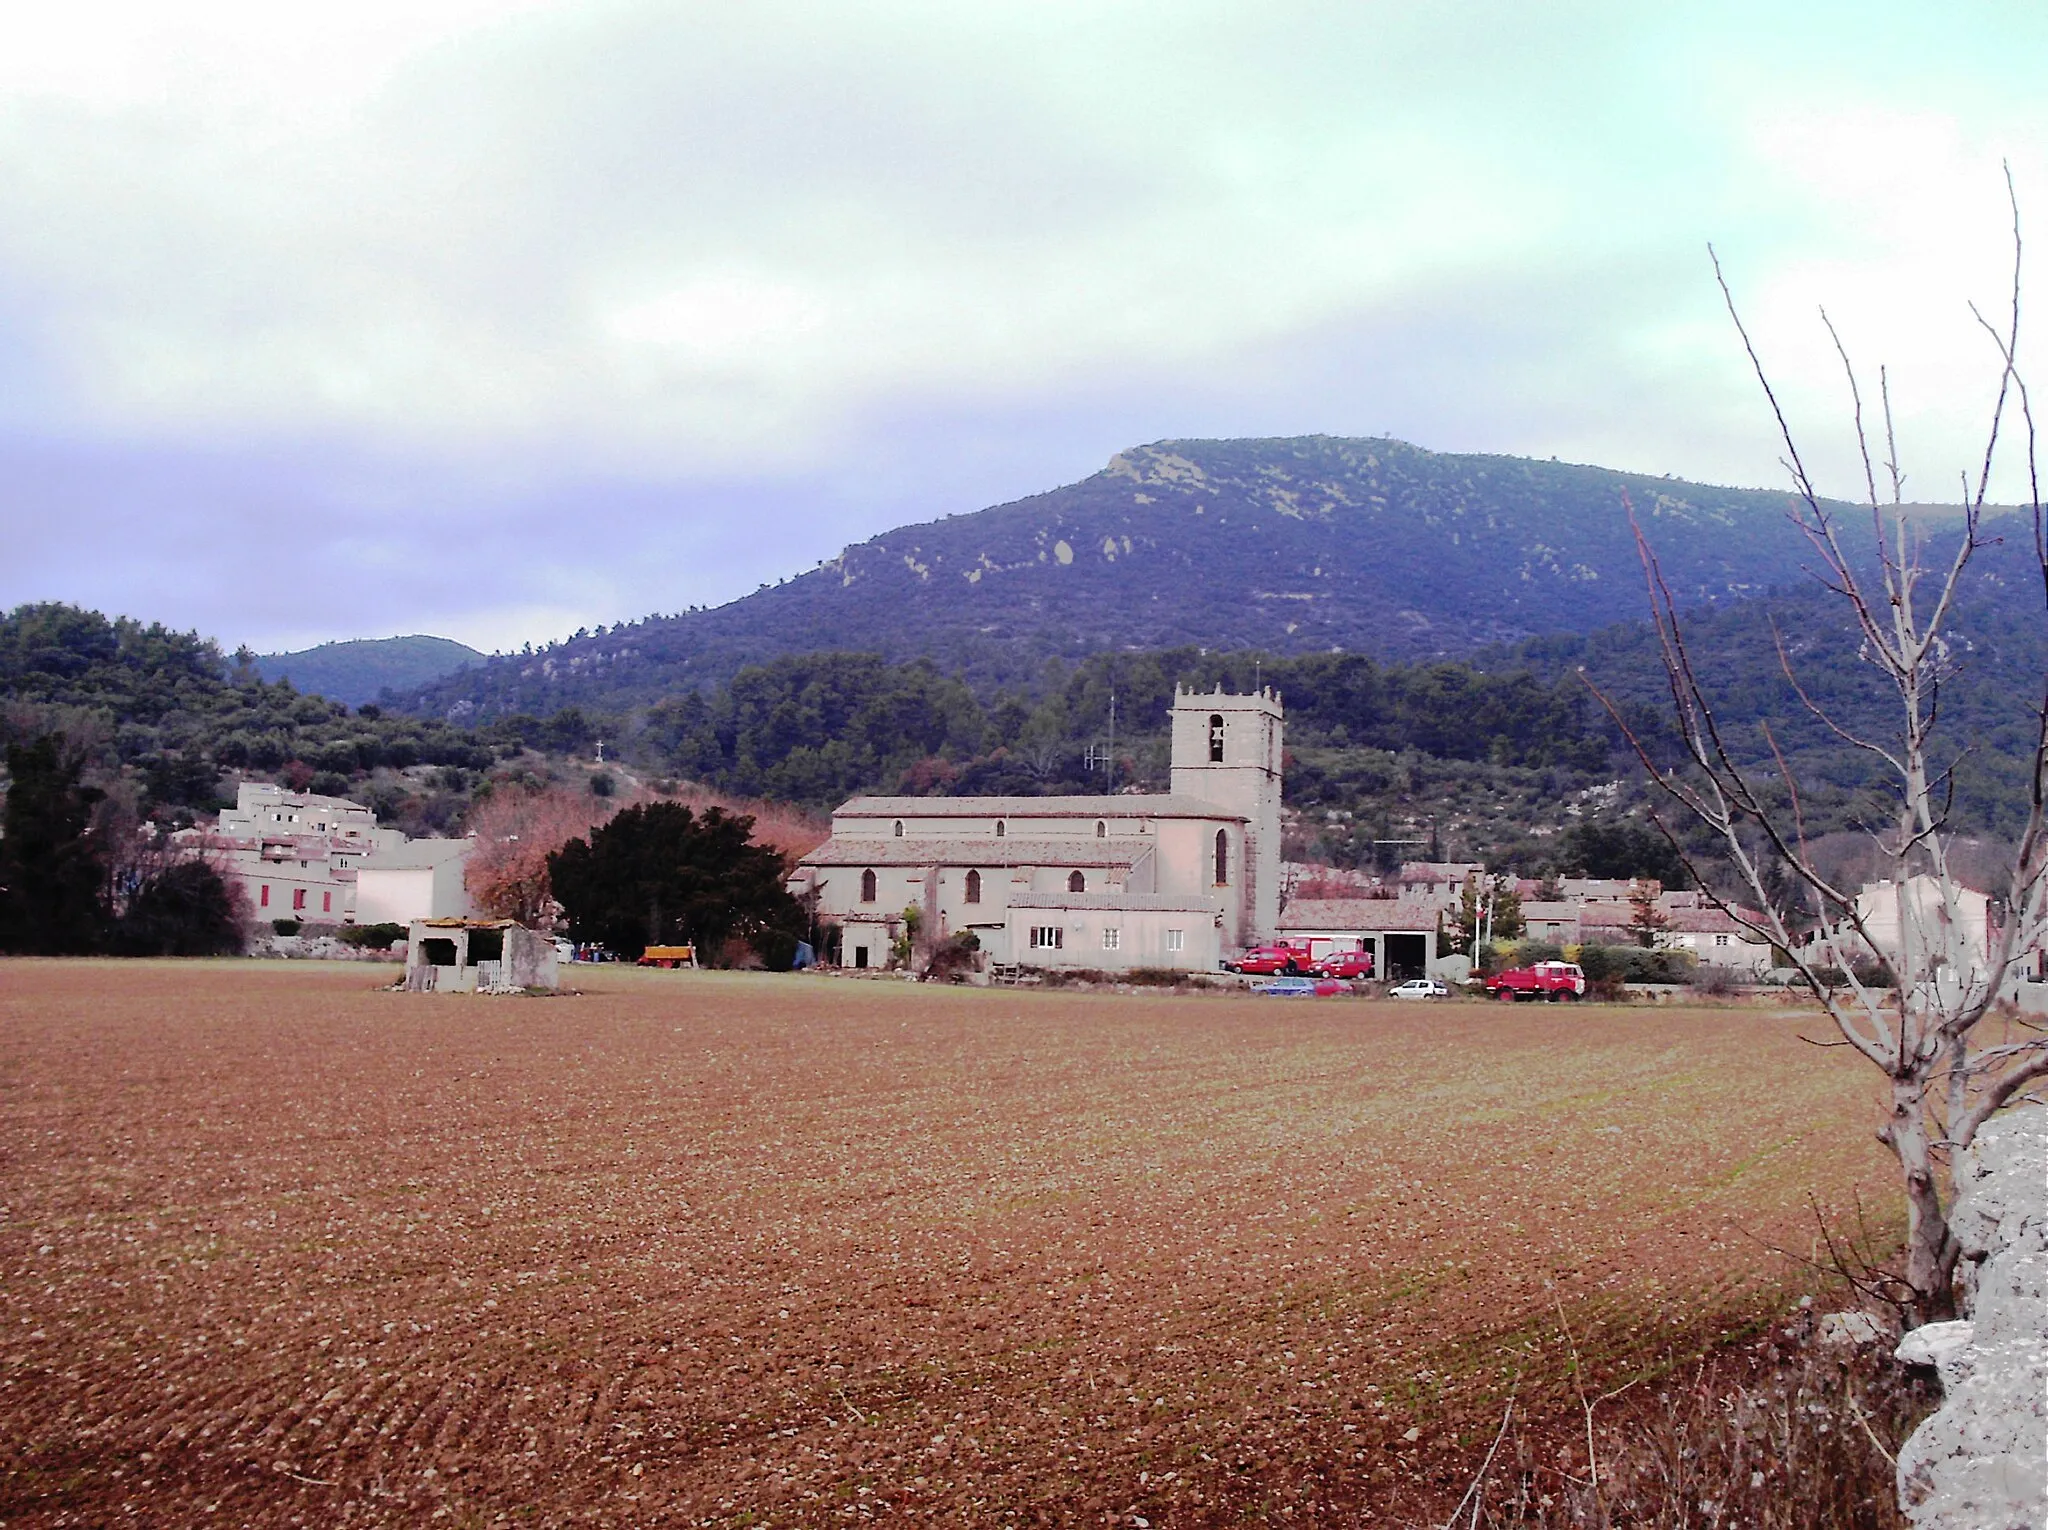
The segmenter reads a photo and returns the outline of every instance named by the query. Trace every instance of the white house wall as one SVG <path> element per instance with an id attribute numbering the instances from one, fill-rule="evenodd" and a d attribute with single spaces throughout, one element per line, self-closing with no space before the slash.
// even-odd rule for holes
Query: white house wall
<path id="1" fill-rule="evenodd" d="M 1168 969 L 1196 972 L 1215 971 L 1220 963 L 1220 946 L 1213 913 L 1208 910 L 1078 909 L 1026 905 L 1011 909 L 1006 933 L 1010 959 L 1028 966 L 1065 970 L 1128 971 L 1139 968 Z M 1064 935 L 1059 948 L 1031 947 L 1031 930 L 1058 926 Z M 1177 932 L 1181 939 L 1180 950 L 1170 949 L 1169 936 Z M 1104 944 L 1104 931 L 1115 932 L 1115 945 Z"/>

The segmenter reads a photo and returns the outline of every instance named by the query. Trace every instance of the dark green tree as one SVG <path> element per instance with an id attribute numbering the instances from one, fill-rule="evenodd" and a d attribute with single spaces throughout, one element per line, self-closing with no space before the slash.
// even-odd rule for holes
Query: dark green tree
<path id="1" fill-rule="evenodd" d="M 549 858 L 550 882 L 577 940 L 598 942 L 634 959 L 649 945 L 691 943 L 714 962 L 730 936 L 744 936 L 765 959 L 780 955 L 784 966 L 806 926 L 803 910 L 783 885 L 788 869 L 779 852 L 751 842 L 752 817 L 710 808 L 700 815 L 675 802 L 656 802 L 624 810 L 584 839 L 572 840 Z"/>
<path id="2" fill-rule="evenodd" d="M 90 834 L 93 809 L 103 794 L 81 784 L 84 757 L 66 748 L 58 736 L 48 733 L 24 744 L 10 745 L 5 753 L 9 782 L 0 838 L 0 950 L 23 954 L 55 955 L 88 953 L 101 947 L 106 922 L 99 896 L 103 881 L 102 861 Z"/>
<path id="3" fill-rule="evenodd" d="M 1592 822 L 1576 825 L 1560 837 L 1558 857 L 1561 870 L 1594 878 L 1620 880 L 1655 879 L 1667 890 L 1680 890 L 1690 885 L 1683 859 L 1662 834 L 1646 825 L 1626 822 Z"/>
<path id="4" fill-rule="evenodd" d="M 122 954 L 156 956 L 209 956 L 238 954 L 243 946 L 242 921 L 232 889 L 214 868 L 200 861 L 183 861 L 159 869 L 136 888 L 113 932 L 112 945 Z"/>

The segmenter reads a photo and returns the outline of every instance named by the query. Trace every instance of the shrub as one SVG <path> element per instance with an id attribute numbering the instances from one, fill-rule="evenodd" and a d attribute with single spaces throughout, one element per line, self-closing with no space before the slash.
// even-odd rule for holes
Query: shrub
<path id="1" fill-rule="evenodd" d="M 921 977 L 925 981 L 962 981 L 968 974 L 978 970 L 980 943 L 975 933 L 969 930 L 954 934 L 934 947 Z"/>
<path id="2" fill-rule="evenodd" d="M 113 933 L 114 948 L 124 954 L 166 956 L 211 956 L 239 954 L 243 948 L 243 910 L 237 909 L 236 892 L 213 867 L 200 861 L 184 861 L 166 867 L 144 881 L 133 893 Z"/>
<path id="3" fill-rule="evenodd" d="M 764 969 L 765 964 L 753 941 L 744 935 L 734 934 L 725 937 L 717 948 L 715 966 L 726 969 L 756 971 Z"/>
<path id="4" fill-rule="evenodd" d="M 798 936 L 785 930 L 771 928 L 759 931 L 751 937 L 751 948 L 758 957 L 760 966 L 769 971 L 785 972 L 790 970 L 794 964 L 799 943 Z"/>
<path id="5" fill-rule="evenodd" d="M 1694 987 L 1697 993 L 1709 996 L 1722 997 L 1734 994 L 1743 983 L 1743 975 L 1731 968 L 1721 965 L 1707 964 L 1698 968 L 1694 976 Z"/>
<path id="6" fill-rule="evenodd" d="M 271 921 L 271 927 L 274 933 L 279 936 L 296 936 L 301 931 L 301 921 L 288 918 L 278 918 Z"/>
<path id="7" fill-rule="evenodd" d="M 396 941 L 407 938 L 408 927 L 396 922 L 346 926 L 338 932 L 337 938 L 345 944 L 368 950 L 388 950 Z"/>
<path id="8" fill-rule="evenodd" d="M 1124 980 L 1134 986 L 1147 987 L 1177 987 L 1192 975 L 1176 969 L 1141 967 L 1130 970 Z"/>
<path id="9" fill-rule="evenodd" d="M 1584 1437 L 1569 1421 L 1561 1432 L 1571 1444 L 1511 1429 L 1503 1439 L 1488 1479 L 1473 1484 L 1486 1526 L 1575 1529 L 1738 1526 L 1772 1530 L 1902 1530 L 1892 1461 L 1902 1440 L 1934 1404 L 1933 1386 L 1873 1351 L 1839 1358 L 1819 1351 L 1806 1331 L 1810 1316 L 1747 1349 L 1701 1365 L 1698 1374 L 1598 1420 L 1598 1484 L 1586 1479 Z M 1551 1462 L 1568 1457 L 1572 1469 L 1560 1472 Z"/>

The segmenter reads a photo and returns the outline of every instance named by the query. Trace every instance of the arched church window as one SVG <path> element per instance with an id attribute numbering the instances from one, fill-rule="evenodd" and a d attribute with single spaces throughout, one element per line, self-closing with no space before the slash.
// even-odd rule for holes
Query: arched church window
<path id="1" fill-rule="evenodd" d="M 1212 714 L 1209 718 L 1209 762 L 1214 763 L 1222 763 L 1224 759 L 1224 718 L 1219 714 Z"/>
<path id="2" fill-rule="evenodd" d="M 982 881 L 980 871 L 971 869 L 966 873 L 964 901 L 969 904 L 977 904 L 981 903 Z"/>
<path id="3" fill-rule="evenodd" d="M 1003 821 L 998 820 L 995 826 L 995 837 L 1005 837 L 1006 831 L 1006 826 Z"/>
<path id="4" fill-rule="evenodd" d="M 874 903 L 877 899 L 877 877 L 874 869 L 863 870 L 861 878 L 861 902 L 866 903 Z"/>
<path id="5" fill-rule="evenodd" d="M 1229 844 L 1227 831 L 1220 829 L 1216 832 L 1214 854 L 1214 883 L 1219 886 L 1227 885 L 1229 868 Z"/>
<path id="6" fill-rule="evenodd" d="M 1104 821 L 1098 820 L 1095 825 L 1095 836 L 1099 839 L 1106 837 L 1106 825 Z"/>
<path id="7" fill-rule="evenodd" d="M 1070 874 L 1068 881 L 1068 892 L 1073 893 L 1081 893 L 1085 891 L 1085 877 L 1081 871 L 1077 870 Z"/>
<path id="8" fill-rule="evenodd" d="M 904 831 L 903 821 L 897 819 L 894 823 L 894 837 L 903 837 Z"/>

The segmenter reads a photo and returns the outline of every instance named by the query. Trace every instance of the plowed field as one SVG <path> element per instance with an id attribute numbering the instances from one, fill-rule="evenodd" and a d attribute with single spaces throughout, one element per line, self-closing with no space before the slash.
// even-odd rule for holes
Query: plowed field
<path id="1" fill-rule="evenodd" d="M 1358 1510 L 1425 1505 L 1468 1470 L 1514 1380 L 1539 1414 L 1573 1415 L 1564 1324 L 1600 1392 L 1691 1356 L 1782 1304 L 1799 1273 L 1764 1244 L 1810 1244 L 1807 1197 L 1890 1205 L 1870 1077 L 1780 1013 L 1016 993 L 809 978 L 577 969 L 580 997 L 500 999 L 373 992 L 384 970 L 299 964 L 0 963 L 0 1520 L 16 1524 L 856 1524 L 919 1517 L 966 1523 L 1319 1521 Z"/>

